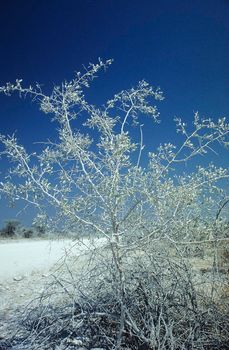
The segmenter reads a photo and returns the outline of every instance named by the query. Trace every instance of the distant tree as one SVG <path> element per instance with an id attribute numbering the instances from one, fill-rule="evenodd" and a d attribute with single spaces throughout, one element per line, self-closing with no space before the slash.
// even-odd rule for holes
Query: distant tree
<path id="1" fill-rule="evenodd" d="M 47 229 L 47 216 L 44 214 L 39 214 L 33 219 L 32 226 L 38 236 L 41 236 L 45 234 Z"/>
<path id="2" fill-rule="evenodd" d="M 13 219 L 5 221 L 5 227 L 2 228 L 0 232 L 2 234 L 0 234 L 1 236 L 10 238 L 15 237 L 18 229 L 20 225 L 20 222 L 17 220 L 11 220 Z"/>

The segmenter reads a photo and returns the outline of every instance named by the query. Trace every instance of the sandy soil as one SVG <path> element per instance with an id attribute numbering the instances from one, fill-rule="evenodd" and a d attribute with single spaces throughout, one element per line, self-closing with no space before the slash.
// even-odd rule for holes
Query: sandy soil
<path id="1" fill-rule="evenodd" d="M 92 244 L 87 238 L 81 242 L 63 239 L 61 240 L 29 240 L 7 241 L 0 241 L 0 335 L 7 336 L 8 320 L 13 316 L 15 311 L 21 307 L 25 307 L 32 300 L 37 297 L 43 292 L 53 275 L 60 269 L 64 262 L 69 261 L 74 257 L 86 255 L 87 251 L 104 244 L 104 239 L 98 239 Z"/>
<path id="2" fill-rule="evenodd" d="M 55 241 L 39 240 L 32 241 L 0 242 L 0 283 L 6 280 L 18 279 L 27 277 L 33 273 L 38 272 L 46 273 L 55 263 L 59 262 L 68 254 L 73 254 L 87 248 L 90 243 L 86 241 L 84 246 L 70 240 L 59 240 Z"/>

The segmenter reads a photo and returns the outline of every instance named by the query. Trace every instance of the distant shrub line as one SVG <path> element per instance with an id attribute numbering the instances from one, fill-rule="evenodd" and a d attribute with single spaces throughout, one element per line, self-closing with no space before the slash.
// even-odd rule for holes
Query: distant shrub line
<path id="1" fill-rule="evenodd" d="M 0 229 L 0 238 L 11 238 L 9 239 L 18 238 L 26 238 L 41 237 L 45 235 L 46 231 L 44 227 L 33 225 L 30 227 L 26 227 L 19 222 L 21 221 L 15 220 L 7 220 L 4 227 Z"/>

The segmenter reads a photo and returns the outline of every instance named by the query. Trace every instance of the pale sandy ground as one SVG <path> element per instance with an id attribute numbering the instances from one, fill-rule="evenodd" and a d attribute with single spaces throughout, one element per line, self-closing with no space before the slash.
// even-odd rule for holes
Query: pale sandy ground
<path id="1" fill-rule="evenodd" d="M 16 241 L 0 242 L 0 283 L 6 280 L 9 281 L 13 279 L 18 279 L 29 276 L 33 273 L 40 272 L 44 273 L 50 269 L 53 265 L 65 257 L 66 253 L 72 254 L 77 253 L 80 251 L 86 250 L 89 245 L 89 241 L 84 240 L 85 245 L 79 245 L 78 243 L 71 240 L 54 240 L 50 241 L 46 240 L 36 240 L 32 241 Z"/>
<path id="2" fill-rule="evenodd" d="M 8 319 L 13 316 L 16 309 L 21 308 L 30 303 L 31 300 L 39 296 L 42 292 L 49 281 L 55 273 L 63 264 L 66 259 L 70 260 L 73 256 L 84 256 L 88 251 L 104 244 L 104 239 L 98 239 L 92 244 L 87 238 L 80 243 L 76 241 L 59 239 L 50 241 L 46 240 L 34 240 L 0 241 L 0 335 L 7 336 L 7 327 Z"/>

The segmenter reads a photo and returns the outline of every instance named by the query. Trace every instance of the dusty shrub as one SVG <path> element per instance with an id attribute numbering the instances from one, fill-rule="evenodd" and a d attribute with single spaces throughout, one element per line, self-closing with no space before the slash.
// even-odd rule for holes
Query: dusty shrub
<path id="1" fill-rule="evenodd" d="M 201 241 L 212 241 L 225 240 L 226 236 L 221 227 L 228 200 L 226 184 L 229 178 L 228 170 L 209 162 L 198 162 L 198 156 L 206 155 L 209 151 L 218 152 L 219 145 L 228 146 L 229 125 L 224 117 L 217 120 L 200 117 L 198 111 L 194 115 L 192 125 L 188 126 L 181 118 L 175 118 L 175 129 L 178 133 L 174 144 L 167 142 L 156 147 L 144 147 L 143 126 L 148 116 L 153 123 L 159 123 L 159 113 L 156 104 L 164 99 L 162 91 L 143 80 L 134 88 L 117 93 L 99 108 L 87 101 L 85 91 L 101 70 L 106 70 L 113 62 L 100 60 L 95 64 L 90 64 L 82 75 L 79 71 L 72 80 L 64 82 L 47 93 L 41 85 L 25 87 L 21 78 L 0 88 L 0 92 L 10 95 L 17 91 L 20 96 L 29 96 L 38 102 L 41 111 L 49 115 L 58 125 L 55 141 L 48 139 L 39 150 L 29 153 L 18 141 L 15 135 L 9 136 L 0 135 L 0 141 L 3 148 L 2 154 L 13 164 L 10 171 L 0 183 L 0 194 L 10 199 L 12 203 L 20 198 L 28 205 L 34 204 L 41 216 L 37 223 L 46 221 L 46 208 L 56 216 L 50 219 L 50 227 L 55 225 L 66 232 L 73 227 L 82 228 L 82 232 L 90 232 L 106 239 L 107 259 L 101 251 L 95 251 L 92 261 L 96 255 L 99 262 L 92 270 L 88 267 L 80 279 L 71 280 L 70 286 L 76 286 L 71 299 L 74 305 L 68 312 L 67 301 L 61 308 L 54 305 L 39 306 L 37 311 L 30 314 L 32 321 L 27 317 L 26 325 L 31 333 L 31 345 L 37 336 L 36 349 L 51 349 L 59 338 L 63 339 L 89 332 L 90 342 L 97 336 L 97 341 L 109 349 L 120 349 L 127 346 L 131 349 L 149 348 L 154 349 L 216 349 L 225 347 L 226 336 L 222 330 L 222 324 L 228 324 L 225 314 L 218 312 L 214 305 L 214 299 L 205 302 L 201 299 L 191 269 L 185 265 L 182 255 L 176 260 L 177 245 L 197 244 Z M 164 241 L 172 242 L 173 246 L 171 253 L 162 246 Z M 186 163 L 196 157 L 196 164 L 187 171 Z M 209 284 L 215 284 L 215 274 Z M 139 128 L 138 133 L 132 131 L 135 126 Z M 147 148 L 149 153 L 143 157 L 143 153 Z M 157 251 L 154 245 L 160 241 Z M 197 255 L 202 257 L 202 252 L 198 250 Z M 75 315 L 75 305 L 79 305 Z"/>
<path id="2" fill-rule="evenodd" d="M 125 292 L 122 300 L 120 297 L 119 282 L 115 274 L 114 267 L 107 253 L 100 252 L 103 256 L 104 265 L 93 262 L 87 272 L 73 276 L 71 271 L 69 277 L 65 275 L 48 288 L 38 303 L 25 311 L 20 323 L 25 335 L 19 339 L 15 339 L 15 343 L 23 343 L 24 349 L 37 350 L 56 349 L 58 345 L 62 349 L 78 349 L 73 347 L 74 341 L 81 342 L 86 349 L 97 347 L 107 349 L 116 349 L 117 343 L 120 337 L 120 349 L 141 350 L 172 350 L 191 349 L 206 350 L 227 349 L 229 345 L 229 313 L 229 303 L 225 301 L 219 308 L 219 299 L 212 298 L 203 292 L 208 286 L 195 275 L 190 266 L 180 259 L 173 257 L 169 257 L 169 251 L 159 252 L 152 248 L 151 253 L 147 250 L 129 254 L 124 258 L 125 270 Z M 55 301 L 58 293 L 63 296 L 61 300 Z"/>
<path id="3" fill-rule="evenodd" d="M 26 238 L 31 238 L 35 235 L 34 234 L 33 230 L 29 229 L 24 229 L 23 232 L 23 237 Z"/>

